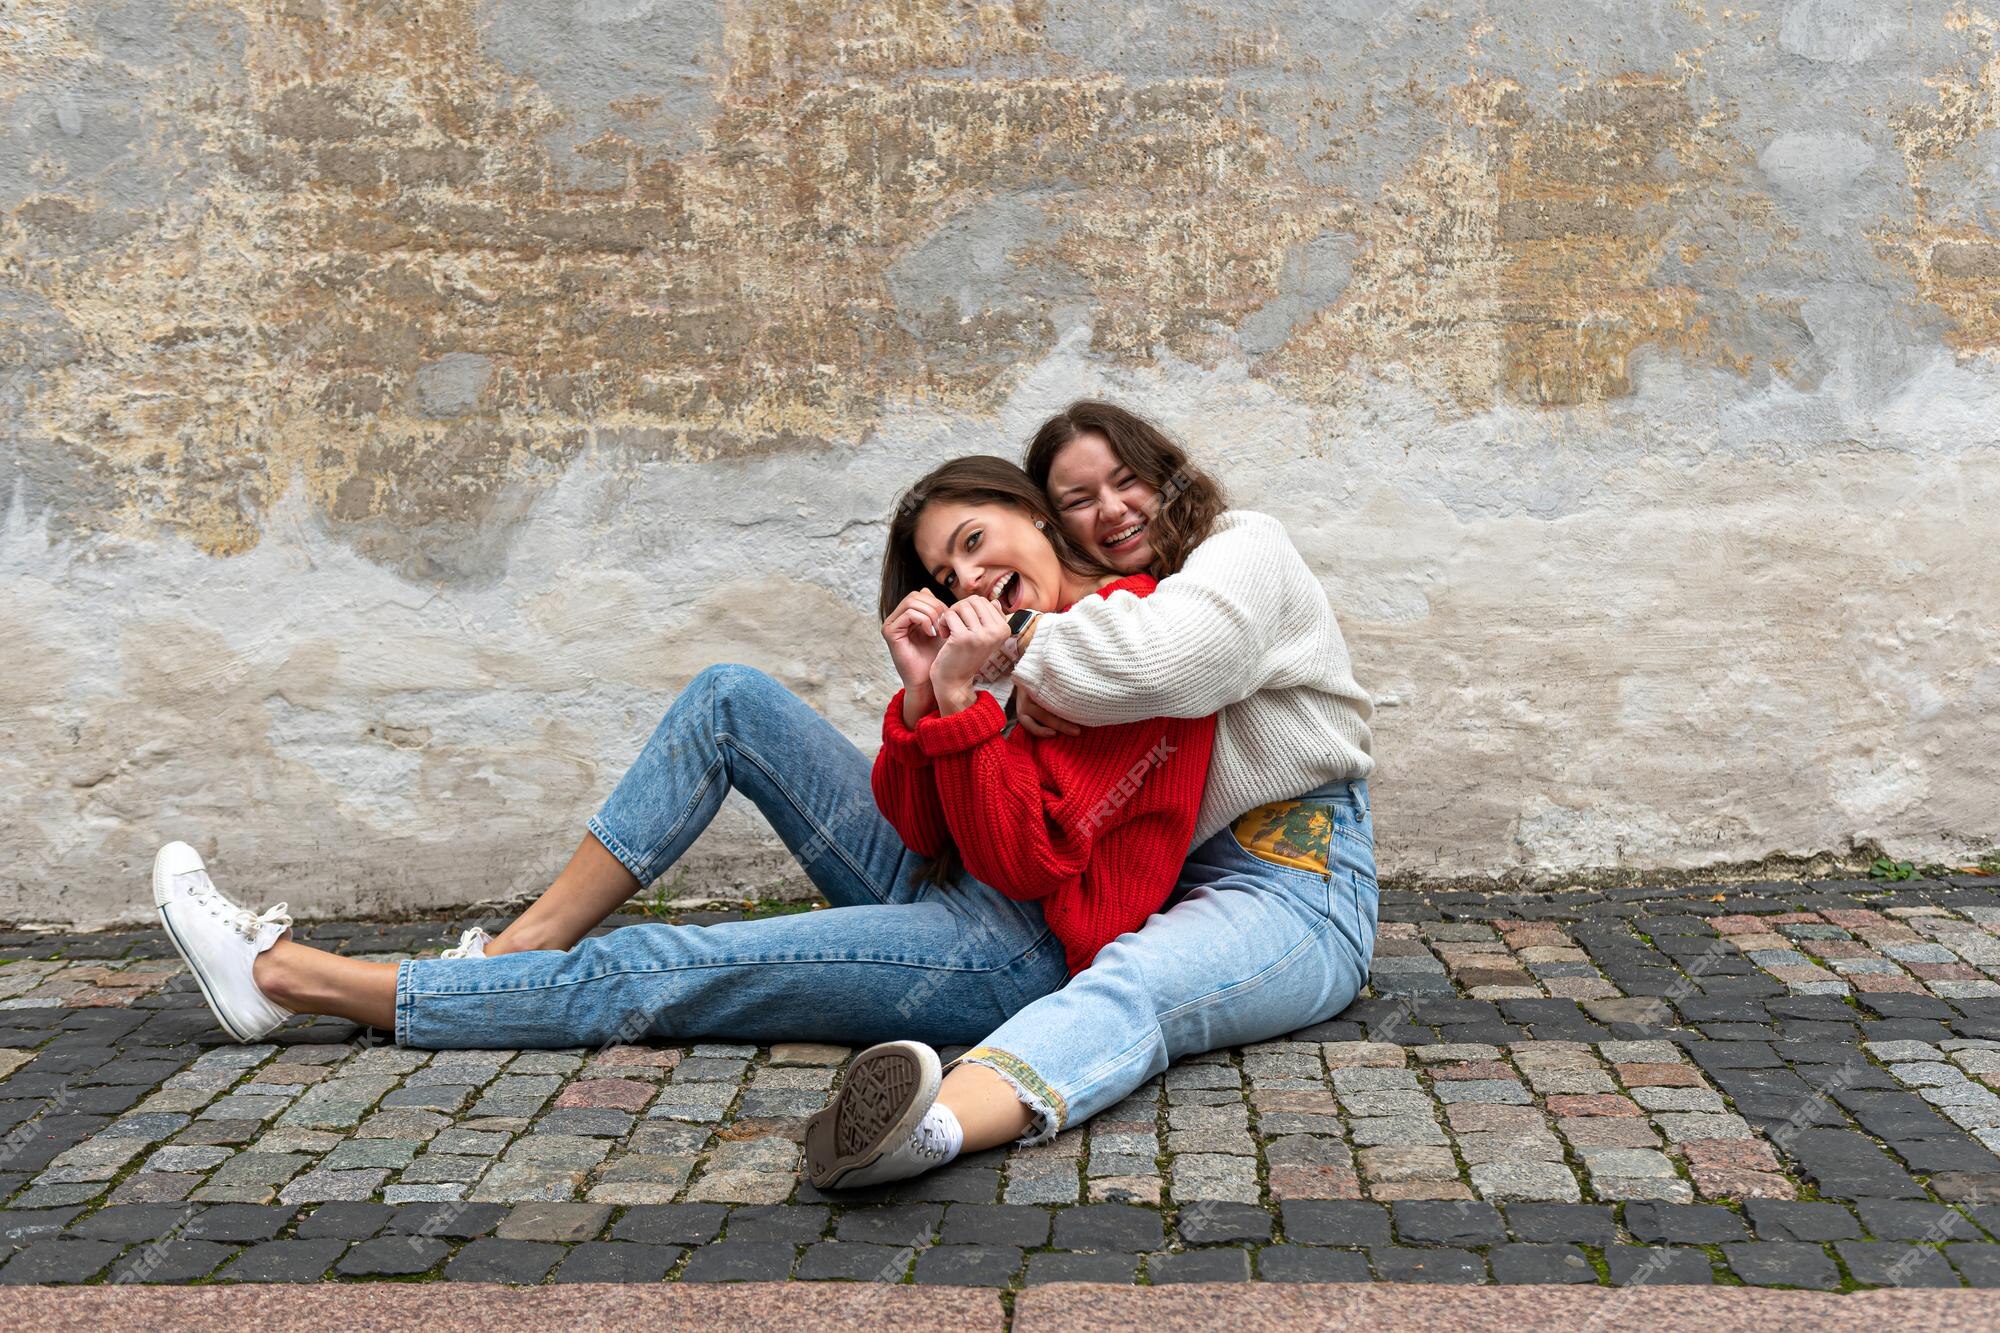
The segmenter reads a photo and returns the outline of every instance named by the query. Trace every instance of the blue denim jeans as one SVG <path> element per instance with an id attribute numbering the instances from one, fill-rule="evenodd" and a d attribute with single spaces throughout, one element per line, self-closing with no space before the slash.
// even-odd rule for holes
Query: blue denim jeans
<path id="1" fill-rule="evenodd" d="M 708 926 L 632 925 L 587 939 L 574 948 L 461 960 L 407 960 L 398 967 L 395 1037 L 411 1047 L 571 1047 L 641 1040 L 829 1041 L 857 1045 L 900 1037 L 976 1048 L 965 1057 L 996 1068 L 1040 1115 L 1031 1142 L 1114 1103 L 1179 1055 L 1291 1032 L 1344 1009 L 1365 979 L 1377 919 L 1372 841 L 1365 782 L 1336 782 L 1310 794 L 1334 819 L 1327 873 L 1275 864 L 1245 849 L 1226 828 L 1193 851 L 1170 901 L 1139 930 L 1119 937 L 1078 978 L 1068 980 L 1062 947 L 1033 903 L 1015 902 L 968 874 L 941 888 L 917 882 L 920 863 L 873 804 L 872 759 L 782 684 L 750 666 L 720 665 L 703 670 L 677 698 L 588 828 L 646 886 L 668 870 L 714 816 L 731 786 L 752 798 L 831 906 L 817 911 Z"/>
<path id="2" fill-rule="evenodd" d="M 1167 904 L 1140 927 L 1113 940 L 1067 986 L 1026 1006 L 962 1057 L 1001 1073 L 1036 1117 L 1023 1143 L 1038 1143 L 1114 1104 L 1178 1058 L 1221 1047 L 1267 1040 L 1330 1018 L 1348 1006 L 1367 980 L 1378 918 L 1372 819 L 1366 780 L 1337 780 L 1294 798 L 1332 822 L 1324 872 L 1277 863 L 1248 847 L 1227 827 L 1195 847 Z"/>
<path id="3" fill-rule="evenodd" d="M 830 905 L 817 911 L 705 926 L 640 923 L 586 939 L 568 951 L 537 951 L 466 960 L 405 960 L 398 968 L 395 1040 L 410 1046 L 568 1047 L 641 1040 L 826 1041 L 857 1045 L 906 1036 L 944 1046 L 974 1042 L 1025 1005 L 1063 985 L 1067 972 L 1063 949 L 1034 903 L 1016 902 L 968 874 L 941 888 L 916 880 L 923 859 L 910 851 L 874 804 L 871 757 L 782 684 L 752 667 L 724 664 L 706 668 L 682 691 L 587 828 L 647 887 L 670 868 L 709 823 L 731 787 L 751 797 Z"/>

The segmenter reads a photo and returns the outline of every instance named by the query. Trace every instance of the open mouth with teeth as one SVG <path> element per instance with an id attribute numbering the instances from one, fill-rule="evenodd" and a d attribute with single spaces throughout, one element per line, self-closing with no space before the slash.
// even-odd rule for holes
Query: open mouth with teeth
<path id="1" fill-rule="evenodd" d="M 1099 544 L 1106 550 L 1124 549 L 1134 543 L 1147 526 L 1144 520 L 1139 520 L 1102 540 Z"/>
<path id="2" fill-rule="evenodd" d="M 1003 611 L 1011 611 L 1018 608 L 1021 579 L 1018 572 L 1010 571 L 998 580 L 989 595 L 997 602 Z"/>

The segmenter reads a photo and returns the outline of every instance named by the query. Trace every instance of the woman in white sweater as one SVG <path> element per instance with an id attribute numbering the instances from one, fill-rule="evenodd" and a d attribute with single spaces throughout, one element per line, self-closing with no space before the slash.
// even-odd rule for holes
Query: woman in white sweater
<path id="1" fill-rule="evenodd" d="M 1275 517 L 1225 508 L 1221 488 L 1150 422 L 1112 404 L 1084 400 L 1042 424 L 1023 465 L 1048 494 L 1071 538 L 1114 568 L 1162 577 L 1146 599 L 1122 591 L 1033 619 L 1019 634 L 1011 657 L 1017 715 L 1031 731 L 1111 725 L 1149 717 L 1219 717 L 1203 800 L 1188 858 L 1173 896 L 1140 930 L 1117 937 L 1069 985 L 1024 1007 L 945 1071 L 928 1045 L 888 1042 L 858 1056 L 838 1096 L 808 1124 L 807 1171 L 819 1188 L 875 1183 L 929 1171 L 965 1150 L 1041 1141 L 1119 1101 L 1178 1057 L 1279 1036 L 1333 1016 L 1353 1000 L 1369 974 L 1378 905 L 1367 780 L 1372 771 L 1369 697 L 1356 682 L 1328 597 Z"/>
<path id="2" fill-rule="evenodd" d="M 1367 697 L 1355 683 L 1327 597 L 1274 518 L 1225 508 L 1221 490 L 1152 425 L 1111 405 L 1083 402 L 1045 423 L 1030 449 L 1017 503 L 976 511 L 943 544 L 958 600 L 992 594 L 1037 546 L 1029 512 L 1052 502 L 1062 534 L 1114 572 L 1159 577 L 1150 595 L 1038 597 L 1025 606 L 1068 606 L 1018 626 L 999 660 L 1012 664 L 1019 724 L 1035 731 L 1217 715 L 1189 852 L 1172 896 L 1140 929 L 1118 936 L 1059 991 L 1062 952 L 1041 920 L 990 889 L 991 911 L 972 910 L 980 886 L 969 878 L 937 894 L 904 881 L 905 850 L 871 807 L 866 757 L 776 681 L 743 667 L 711 667 L 685 691 L 607 804 L 644 827 L 620 837 L 597 818 L 558 881 L 496 940 L 474 929 L 444 959 L 389 968 L 288 945 L 278 966 L 283 905 L 256 917 L 222 898 L 192 847 L 170 843 L 154 867 L 160 911 L 227 955 L 233 1003 L 218 1003 L 210 969 L 190 962 L 231 1034 L 250 1041 L 303 1007 L 395 1027 L 398 1041 L 421 1046 L 715 1031 L 780 1040 L 910 1032 L 944 1044 L 986 1034 L 945 1076 L 931 1046 L 903 1040 L 868 1048 L 850 1066 L 839 1097 L 807 1125 L 807 1171 L 823 1189 L 896 1179 L 941 1165 L 963 1150 L 1044 1139 L 1118 1101 L 1178 1056 L 1291 1032 L 1339 1012 L 1365 982 L 1376 926 Z M 636 927 L 588 942 L 585 935 L 692 842 L 730 785 L 745 785 L 838 908 L 833 911 L 726 928 Z M 1154 747 L 1084 820 L 1091 829 L 1148 822 L 1156 770 L 1185 788 L 1174 748 Z M 918 615 L 942 642 L 970 620 L 928 592 L 904 599 L 884 629 Z M 610 957 L 646 931 L 658 937 L 639 958 Z M 979 616 L 1003 643 L 1009 620 L 989 606 Z M 799 766 L 791 787 L 769 782 L 770 764 Z"/>

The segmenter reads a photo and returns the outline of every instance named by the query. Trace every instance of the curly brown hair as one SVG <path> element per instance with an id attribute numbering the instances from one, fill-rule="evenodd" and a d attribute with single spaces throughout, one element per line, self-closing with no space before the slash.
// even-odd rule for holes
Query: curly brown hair
<path id="1" fill-rule="evenodd" d="M 1191 462 L 1186 452 L 1151 420 L 1110 402 L 1081 398 L 1045 420 L 1035 433 L 1027 449 L 1022 467 L 1037 488 L 1045 490 L 1054 460 L 1061 449 L 1085 432 L 1103 436 L 1117 459 L 1158 491 L 1159 506 L 1148 522 L 1148 540 L 1155 557 L 1147 571 L 1162 580 L 1182 568 L 1189 553 L 1211 534 L 1215 520 L 1229 506 L 1221 483 Z"/>

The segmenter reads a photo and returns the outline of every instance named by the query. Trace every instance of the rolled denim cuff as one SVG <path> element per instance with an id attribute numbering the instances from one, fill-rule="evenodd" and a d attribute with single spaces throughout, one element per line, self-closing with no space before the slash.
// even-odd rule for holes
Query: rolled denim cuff
<path id="1" fill-rule="evenodd" d="M 1029 1112 L 1033 1123 L 1028 1133 L 1015 1141 L 1018 1146 L 1031 1146 L 1049 1141 L 1063 1128 L 1067 1117 L 1067 1101 L 1030 1066 L 1012 1053 L 995 1047 L 981 1045 L 973 1047 L 954 1060 L 948 1068 L 964 1063 L 974 1063 L 990 1069 L 1010 1085 Z"/>
<path id="2" fill-rule="evenodd" d="M 394 1011 L 393 1037 L 397 1046 L 408 1045 L 411 1001 L 411 973 L 416 960 L 405 959 L 398 962 Z"/>
<path id="3" fill-rule="evenodd" d="M 587 829 L 638 881 L 642 887 L 650 887 L 658 875 L 645 860 L 619 840 L 606 824 L 601 810 L 587 821 Z"/>

